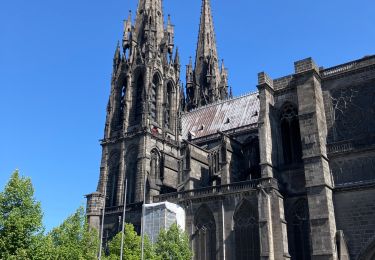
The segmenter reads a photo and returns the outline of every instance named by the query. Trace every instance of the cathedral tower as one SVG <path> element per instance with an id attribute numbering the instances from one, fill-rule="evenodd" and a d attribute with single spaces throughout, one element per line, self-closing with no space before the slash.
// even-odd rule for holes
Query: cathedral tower
<path id="1" fill-rule="evenodd" d="M 117 233 L 119 227 L 115 218 L 121 216 L 123 204 L 127 204 L 131 212 L 128 222 L 132 222 L 138 228 L 140 223 L 139 210 L 143 202 L 143 193 L 146 188 L 146 201 L 150 201 L 153 196 L 172 191 L 176 189 L 178 166 L 177 162 L 180 127 L 180 119 L 179 115 L 181 98 L 180 83 L 180 68 L 178 52 L 174 50 L 174 27 L 169 16 L 165 25 L 162 7 L 162 0 L 139 0 L 137 11 L 134 25 L 131 12 L 124 24 L 124 32 L 121 46 L 117 45 L 113 61 L 113 70 L 110 95 L 107 108 L 107 113 L 104 137 L 101 143 L 102 147 L 102 158 L 100 170 L 100 178 L 96 193 L 88 195 L 88 217 L 90 224 L 98 228 L 100 209 L 105 202 L 106 214 L 105 231 L 111 235 Z M 126 179 L 128 184 L 127 195 L 127 201 L 124 203 L 124 185 Z"/>
<path id="2" fill-rule="evenodd" d="M 187 64 L 186 75 L 187 109 L 189 110 L 220 100 L 228 99 L 228 77 L 227 72 L 222 61 L 221 69 L 219 69 L 219 61 L 216 44 L 216 40 L 211 9 L 210 0 L 202 0 L 201 16 L 200 21 L 195 61 L 195 66 L 193 69 L 192 61 L 191 59 L 188 66 Z"/>

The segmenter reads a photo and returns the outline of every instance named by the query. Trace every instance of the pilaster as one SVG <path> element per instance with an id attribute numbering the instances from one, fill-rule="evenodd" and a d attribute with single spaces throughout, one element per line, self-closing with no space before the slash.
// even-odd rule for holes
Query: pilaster
<path id="1" fill-rule="evenodd" d="M 220 155 L 220 163 L 222 167 L 221 170 L 221 181 L 222 185 L 230 184 L 231 180 L 230 179 L 230 171 L 228 161 L 229 163 L 230 159 L 228 155 L 229 154 L 227 151 L 229 145 L 230 147 L 230 139 L 224 134 L 222 134 L 222 145 Z"/>
<path id="2" fill-rule="evenodd" d="M 318 67 L 311 58 L 295 62 L 295 74 L 297 81 L 297 89 L 299 108 L 299 118 L 303 155 L 304 167 L 309 210 L 312 247 L 312 260 L 336 260 L 337 256 L 335 239 L 336 231 L 336 227 L 332 197 L 332 184 L 329 166 L 325 148 L 327 131 L 323 99 L 319 71 Z"/>
<path id="3" fill-rule="evenodd" d="M 273 81 L 266 73 L 262 72 L 258 74 L 258 85 L 260 104 L 259 121 L 258 119 L 259 131 L 260 155 L 260 160 L 261 172 L 262 178 L 273 177 L 273 164 L 272 158 L 273 144 L 272 139 L 273 135 L 272 130 L 271 112 L 272 114 L 271 108 L 274 104 L 274 96 Z"/>
<path id="4" fill-rule="evenodd" d="M 118 187 L 116 197 L 117 205 L 126 205 L 126 202 L 124 202 L 125 182 L 126 177 L 125 174 L 125 143 L 123 142 L 121 143 L 120 160 L 119 173 L 119 177 L 117 185 Z"/>
<path id="5" fill-rule="evenodd" d="M 258 203 L 259 223 L 260 245 L 260 260 L 274 260 L 274 240 L 272 226 L 272 218 L 271 213 L 272 213 L 270 196 L 262 187 L 258 192 Z"/>
<path id="6" fill-rule="evenodd" d="M 273 230 L 274 248 L 274 252 L 275 260 L 287 260 L 291 258 L 289 254 L 288 244 L 287 229 L 287 224 L 285 219 L 284 206 L 284 199 L 278 191 L 274 190 L 270 193 L 272 216 Z"/>

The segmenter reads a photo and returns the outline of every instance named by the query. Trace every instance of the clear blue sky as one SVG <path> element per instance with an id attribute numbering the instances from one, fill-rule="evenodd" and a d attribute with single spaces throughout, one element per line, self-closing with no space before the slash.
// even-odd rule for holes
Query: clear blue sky
<path id="1" fill-rule="evenodd" d="M 106 103 L 109 95 L 112 60 L 117 40 L 122 37 L 122 20 L 127 17 L 129 9 L 135 11 L 137 0 L 2 0 L 0 4 L 0 132 L 1 139 L 0 156 L 0 190 L 4 186 L 12 172 L 18 168 L 22 174 L 31 177 L 35 187 L 37 199 L 41 201 L 45 215 L 45 224 L 48 230 L 57 225 L 85 201 L 82 195 L 95 191 L 98 179 L 101 148 L 98 141 L 103 135 Z M 311 56 L 321 66 L 332 66 L 375 53 L 375 2 L 371 0 L 316 0 L 312 1 L 302 0 L 234 0 L 212 0 L 219 55 L 224 58 L 230 74 L 230 83 L 236 95 L 255 90 L 257 73 L 264 70 L 275 78 L 293 72 L 293 62 Z M 181 52 L 181 60 L 184 66 L 190 57 L 195 55 L 201 0 L 164 0 L 165 15 L 170 13 L 175 26 L 176 42 Z"/>

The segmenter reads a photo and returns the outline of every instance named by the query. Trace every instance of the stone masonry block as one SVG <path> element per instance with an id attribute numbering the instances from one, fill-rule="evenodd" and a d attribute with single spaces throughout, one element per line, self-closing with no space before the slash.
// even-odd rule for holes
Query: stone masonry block
<path id="1" fill-rule="evenodd" d="M 304 60 L 296 61 L 294 64 L 295 68 L 295 72 L 296 74 L 312 70 L 314 70 L 317 72 L 319 72 L 319 68 L 318 67 L 311 57 L 310 58 L 302 59 Z"/>
<path id="2" fill-rule="evenodd" d="M 264 72 L 260 72 L 259 74 L 258 72 L 258 85 L 267 84 L 269 87 L 273 88 L 273 81 L 271 77 L 269 76 Z"/>

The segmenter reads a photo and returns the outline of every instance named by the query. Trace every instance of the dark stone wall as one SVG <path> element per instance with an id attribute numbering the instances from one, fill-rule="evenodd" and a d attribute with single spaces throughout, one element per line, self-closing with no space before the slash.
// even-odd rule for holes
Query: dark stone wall
<path id="1" fill-rule="evenodd" d="M 330 166 L 335 185 L 339 186 L 357 183 L 361 183 L 373 181 L 375 178 L 375 153 L 359 153 L 349 154 L 337 157 L 331 159 Z"/>
<path id="2" fill-rule="evenodd" d="M 345 185 L 349 184 L 373 181 L 375 180 L 375 152 L 375 121 L 375 73 L 373 69 L 360 70 L 323 80 L 323 86 L 325 109 L 328 130 L 327 143 L 328 156 L 330 160 L 330 166 L 335 185 Z"/>
<path id="3" fill-rule="evenodd" d="M 351 189 L 348 188 L 344 189 L 336 189 L 334 193 L 334 203 L 336 223 L 338 230 L 343 230 L 348 246 L 351 258 L 355 260 L 363 249 L 375 238 L 375 185 L 372 185 L 372 187 Z"/>

